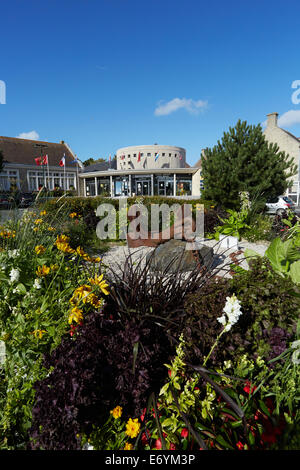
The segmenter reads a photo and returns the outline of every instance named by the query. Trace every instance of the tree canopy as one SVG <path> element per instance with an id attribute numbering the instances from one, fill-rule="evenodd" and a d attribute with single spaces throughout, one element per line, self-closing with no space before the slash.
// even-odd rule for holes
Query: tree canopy
<path id="1" fill-rule="evenodd" d="M 289 155 L 279 149 L 278 145 L 267 141 L 263 134 L 261 125 L 248 125 L 246 121 L 239 120 L 234 128 L 230 127 L 228 132 L 224 132 L 223 137 L 212 149 L 206 149 L 202 158 L 202 173 L 204 188 L 202 194 L 205 199 L 213 200 L 223 206 L 236 208 L 239 204 L 239 193 L 246 190 L 249 194 L 250 200 L 257 199 L 265 200 L 269 197 L 280 195 L 288 188 L 290 178 L 297 173 L 297 169 Z"/>

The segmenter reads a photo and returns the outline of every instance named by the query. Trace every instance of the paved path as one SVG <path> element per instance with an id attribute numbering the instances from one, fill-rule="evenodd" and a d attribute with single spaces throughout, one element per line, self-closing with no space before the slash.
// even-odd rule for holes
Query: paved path
<path id="1" fill-rule="evenodd" d="M 241 267 L 248 270 L 248 264 L 244 256 L 244 252 L 246 248 L 253 250 L 263 256 L 269 244 L 268 242 L 255 243 L 251 243 L 244 240 L 238 242 L 238 248 L 230 249 L 222 248 L 220 243 L 215 240 L 206 239 L 201 240 L 202 244 L 213 247 L 214 251 L 214 257 L 213 268 L 219 276 L 230 276 L 229 271 L 229 266 L 233 261 L 229 256 L 238 251 L 242 251 L 236 257 Z M 107 266 L 107 272 L 111 271 L 120 273 L 127 257 L 131 255 L 133 263 L 145 263 L 147 254 L 152 252 L 155 248 L 147 247 L 141 247 L 133 249 L 129 249 L 126 244 L 122 246 L 116 246 L 112 248 L 102 256 L 103 263 Z"/>

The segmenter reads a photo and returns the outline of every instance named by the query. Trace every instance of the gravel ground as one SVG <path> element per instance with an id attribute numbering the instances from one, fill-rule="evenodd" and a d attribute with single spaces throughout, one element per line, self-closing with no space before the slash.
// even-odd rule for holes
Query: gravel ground
<path id="1" fill-rule="evenodd" d="M 215 240 L 205 239 L 200 241 L 196 239 L 196 242 L 214 248 L 214 256 L 213 267 L 218 275 L 227 277 L 230 276 L 229 272 L 229 264 L 233 262 L 232 258 L 229 256 L 238 252 L 236 259 L 241 267 L 248 270 L 248 264 L 244 256 L 245 249 L 249 249 L 253 250 L 263 256 L 270 242 L 250 243 L 241 239 L 237 247 L 229 249 L 221 247 L 221 243 Z M 109 271 L 120 272 L 121 268 L 124 264 L 127 257 L 131 254 L 133 262 L 138 262 L 142 259 L 142 263 L 144 262 L 148 253 L 152 252 L 154 248 L 145 247 L 141 247 L 134 249 L 129 249 L 126 244 L 122 246 L 114 246 L 102 256 L 103 263 L 107 266 L 107 273 L 109 276 Z"/>

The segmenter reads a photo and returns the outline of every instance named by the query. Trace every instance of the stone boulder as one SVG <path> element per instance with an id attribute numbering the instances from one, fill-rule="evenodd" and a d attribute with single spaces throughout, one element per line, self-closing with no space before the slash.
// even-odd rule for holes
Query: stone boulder
<path id="1" fill-rule="evenodd" d="M 149 265 L 150 270 L 171 273 L 192 271 L 198 266 L 199 268 L 211 266 L 214 254 L 213 248 L 194 242 L 187 242 L 182 240 L 172 239 L 158 246 L 152 253 L 148 253 L 146 258 Z"/>

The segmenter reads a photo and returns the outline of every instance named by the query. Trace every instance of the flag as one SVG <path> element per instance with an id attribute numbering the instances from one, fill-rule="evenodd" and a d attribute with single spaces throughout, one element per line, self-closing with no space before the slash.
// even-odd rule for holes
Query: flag
<path id="1" fill-rule="evenodd" d="M 43 161 L 42 162 L 43 165 L 48 165 L 48 155 L 46 155 L 42 157 Z"/>
<path id="2" fill-rule="evenodd" d="M 71 164 L 76 163 L 77 163 L 80 168 L 83 169 L 84 167 L 80 160 L 78 158 L 76 154 L 73 161 L 72 159 L 71 163 L 70 161 Z"/>
<path id="3" fill-rule="evenodd" d="M 140 162 L 141 158 L 141 156 L 140 151 L 138 155 L 138 160 L 136 161 Z"/>
<path id="4" fill-rule="evenodd" d="M 37 157 L 36 159 L 35 157 L 35 161 L 38 166 L 42 165 L 42 161 L 41 157 Z"/>
<path id="5" fill-rule="evenodd" d="M 155 157 L 155 160 L 156 162 L 159 157 L 159 153 L 157 153 Z"/>
<path id="6" fill-rule="evenodd" d="M 59 164 L 59 166 L 63 167 L 64 165 L 65 167 L 65 153 L 64 155 L 60 161 Z"/>

